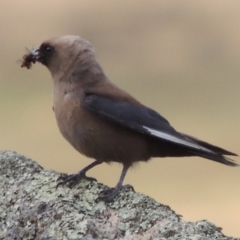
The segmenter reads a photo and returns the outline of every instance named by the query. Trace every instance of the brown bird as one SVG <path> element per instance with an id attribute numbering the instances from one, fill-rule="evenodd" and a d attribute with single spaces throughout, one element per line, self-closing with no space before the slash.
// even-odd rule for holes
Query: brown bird
<path id="1" fill-rule="evenodd" d="M 22 67 L 30 67 L 31 63 L 40 62 L 48 68 L 52 76 L 54 84 L 53 97 L 53 107 L 59 129 L 64 137 L 76 150 L 90 158 L 94 158 L 96 160 L 76 174 L 62 176 L 58 185 L 66 184 L 69 186 L 75 184 L 83 178 L 90 178 L 85 175 L 88 170 L 104 162 L 117 162 L 123 164 L 123 169 L 119 180 L 116 187 L 105 192 L 100 197 L 102 200 L 109 201 L 116 197 L 123 186 L 122 184 L 125 176 L 129 168 L 135 163 L 139 161 L 147 161 L 153 157 L 174 157 L 197 156 L 201 157 L 231 166 L 239 166 L 238 164 L 223 155 L 231 155 L 236 156 L 236 154 L 177 131 L 170 125 L 168 121 L 155 111 L 145 106 L 130 95 L 112 83 L 107 77 L 96 59 L 92 45 L 87 41 L 77 36 L 63 36 L 50 39 L 42 43 L 41 46 L 23 57 Z"/>

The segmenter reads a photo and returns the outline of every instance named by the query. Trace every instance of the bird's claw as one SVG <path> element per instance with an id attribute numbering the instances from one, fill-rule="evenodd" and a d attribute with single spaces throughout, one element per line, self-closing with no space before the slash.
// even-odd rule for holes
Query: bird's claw
<path id="1" fill-rule="evenodd" d="M 134 187 L 128 184 L 126 185 L 125 185 L 118 187 L 114 188 L 110 188 L 101 192 L 100 197 L 99 195 L 98 199 L 106 202 L 111 202 L 119 193 L 122 189 L 130 189 L 135 192 Z"/>
<path id="2" fill-rule="evenodd" d="M 62 174 L 57 180 L 58 184 L 57 182 L 56 188 L 57 188 L 62 185 L 66 185 L 71 188 L 73 186 L 77 184 L 81 179 L 85 179 L 91 181 L 98 181 L 94 178 L 86 176 L 84 172 L 80 172 L 76 174 L 69 174 L 71 175 L 66 174 Z"/>

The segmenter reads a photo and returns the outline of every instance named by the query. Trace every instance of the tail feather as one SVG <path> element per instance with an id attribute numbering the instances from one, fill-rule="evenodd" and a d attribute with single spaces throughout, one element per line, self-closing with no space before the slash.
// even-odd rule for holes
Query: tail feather
<path id="1" fill-rule="evenodd" d="M 224 149 L 208 143 L 191 136 L 190 136 L 186 134 L 184 134 L 185 136 L 193 141 L 206 148 L 213 151 L 213 152 L 217 153 L 221 155 L 225 155 L 238 156 L 238 155 L 232 152 L 228 151 Z"/>
<path id="2" fill-rule="evenodd" d="M 192 153 L 198 156 L 209 159 L 210 160 L 220 163 L 230 166 L 235 167 L 240 166 L 240 165 L 233 160 L 222 155 L 216 152 L 214 153 L 203 152 L 192 150 L 188 150 Z"/>
<path id="3" fill-rule="evenodd" d="M 239 156 L 236 154 L 221 148 L 208 143 L 193 137 L 188 135 L 184 134 L 184 136 L 200 145 L 201 146 L 208 149 L 212 151 L 212 153 L 201 150 L 189 149 L 189 152 L 193 153 L 193 154 L 201 157 L 206 158 L 213 161 L 221 163 L 226 165 L 235 167 L 236 166 L 240 166 L 240 165 L 235 162 L 233 162 L 235 161 L 224 156 L 223 155 Z"/>

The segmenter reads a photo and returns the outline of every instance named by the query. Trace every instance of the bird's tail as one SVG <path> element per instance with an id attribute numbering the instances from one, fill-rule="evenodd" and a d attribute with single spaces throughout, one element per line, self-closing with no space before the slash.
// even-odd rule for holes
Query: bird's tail
<path id="1" fill-rule="evenodd" d="M 240 165 L 233 160 L 222 155 L 217 153 L 211 153 L 213 154 L 206 152 L 202 152 L 194 150 L 190 150 L 190 152 L 196 155 L 210 160 L 224 164 L 230 166 L 234 167 L 239 166 L 240 166 Z"/>
<path id="2" fill-rule="evenodd" d="M 202 150 L 189 149 L 190 152 L 204 158 L 210 159 L 210 160 L 218 162 L 226 165 L 235 167 L 240 165 L 235 162 L 234 161 L 234 160 L 228 158 L 223 155 L 239 156 L 236 154 L 221 148 L 208 143 L 201 140 L 199 140 L 191 136 L 184 134 L 185 136 L 198 144 L 203 147 L 207 149 L 211 150 L 211 152 L 209 152 Z"/>

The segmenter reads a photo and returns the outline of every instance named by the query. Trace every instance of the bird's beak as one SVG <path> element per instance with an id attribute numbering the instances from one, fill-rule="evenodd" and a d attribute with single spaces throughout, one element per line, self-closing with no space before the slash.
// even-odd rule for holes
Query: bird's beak
<path id="1" fill-rule="evenodd" d="M 36 60 L 39 56 L 39 52 L 40 54 L 39 49 L 33 49 L 31 52 L 32 55 L 36 57 Z"/>
<path id="2" fill-rule="evenodd" d="M 35 60 L 35 62 L 39 62 L 43 64 L 44 62 L 44 57 L 40 50 L 41 49 L 35 49 L 31 51 L 31 54 Z"/>

